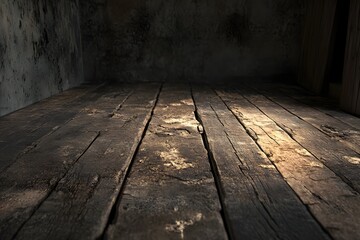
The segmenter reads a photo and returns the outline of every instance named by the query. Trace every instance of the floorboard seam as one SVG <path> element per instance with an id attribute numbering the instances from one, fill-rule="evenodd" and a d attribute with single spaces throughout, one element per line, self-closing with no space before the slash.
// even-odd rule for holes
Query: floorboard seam
<path id="1" fill-rule="evenodd" d="M 220 177 L 219 171 L 212 152 L 210 148 L 208 139 L 204 126 L 203 122 L 197 108 L 196 102 L 194 97 L 192 87 L 191 90 L 191 94 L 195 108 L 194 112 L 196 120 L 202 125 L 203 130 L 201 134 L 204 146 L 208 154 L 208 159 L 210 163 L 211 168 L 218 194 L 221 207 L 221 209 L 220 214 L 221 214 L 225 229 L 230 240 L 235 239 L 235 236 L 230 223 L 230 218 L 227 211 L 225 206 L 224 195 L 225 195 L 223 187 L 219 175 Z"/>
<path id="2" fill-rule="evenodd" d="M 113 117 L 117 111 L 118 111 L 122 108 L 124 104 L 134 92 L 134 90 L 131 90 L 126 96 L 120 104 L 115 108 L 113 112 L 109 114 L 109 117 Z"/>
<path id="3" fill-rule="evenodd" d="M 278 228 L 278 225 L 276 221 L 271 214 L 270 211 L 263 202 L 260 198 L 259 195 L 258 191 L 255 185 L 255 181 L 251 174 L 247 174 L 242 170 L 240 166 L 239 165 L 239 169 L 246 179 L 247 178 L 255 194 L 258 201 L 268 217 L 268 218 L 263 214 L 261 210 L 258 211 L 263 215 L 265 220 L 268 224 L 268 226 L 272 229 L 274 234 L 279 240 L 283 239 L 278 233 L 276 229 L 273 225 L 274 223 Z M 218 114 L 211 104 L 210 105 L 210 106 L 216 116 L 218 120 L 224 128 L 224 132 L 233 150 L 239 161 L 242 165 L 247 166 L 241 159 L 238 154 L 236 149 L 228 133 L 225 128 L 226 128 L 225 124 L 223 122 L 220 118 Z M 212 90 L 214 93 L 216 96 L 216 92 Z M 263 131 L 267 134 L 264 130 Z"/>
<path id="4" fill-rule="evenodd" d="M 31 218 L 35 213 L 48 198 L 57 187 L 59 183 L 67 174 L 71 169 L 79 160 L 87 151 L 90 148 L 100 135 L 100 132 L 97 132 L 96 136 L 94 138 L 91 142 L 81 154 L 77 158 L 73 163 L 67 170 L 59 179 L 50 190 L 48 194 L 39 202 L 31 212 L 31 213 L 28 218 L 24 221 L 15 233 L 13 237 L 10 239 L 16 239 L 17 236 L 21 230 Z"/>
<path id="5" fill-rule="evenodd" d="M 162 92 L 163 84 L 162 82 L 157 93 L 155 101 L 153 106 L 152 107 L 149 118 L 142 133 L 139 141 L 133 154 L 130 162 L 126 171 L 123 182 L 122 182 L 117 196 L 114 204 L 111 209 L 106 226 L 101 235 L 95 239 L 100 240 L 107 239 L 107 232 L 110 226 L 114 224 L 116 221 L 117 217 L 118 207 L 120 206 L 121 198 L 122 195 L 124 191 L 127 181 L 128 177 L 130 173 L 136 157 L 148 129 L 154 114 L 155 109 L 159 100 L 161 92 Z"/>
<path id="6" fill-rule="evenodd" d="M 343 121 L 341 118 L 334 116 L 326 111 L 329 110 L 335 110 L 349 115 L 353 117 L 357 117 L 357 116 L 350 113 L 347 113 L 341 110 L 337 104 L 333 105 L 333 103 L 331 107 L 327 106 L 327 107 L 320 108 L 317 103 L 315 106 L 311 106 L 310 104 L 303 100 L 301 100 L 290 95 L 285 92 L 285 89 L 281 88 L 280 91 L 282 94 L 292 99 L 297 102 L 305 105 L 322 113 L 329 116 L 338 121 L 341 122 L 341 123 L 353 128 L 358 129 L 358 127 L 356 127 L 347 122 Z M 327 99 L 326 97 L 325 99 Z"/>
<path id="7" fill-rule="evenodd" d="M 329 232 L 320 222 L 315 216 L 310 209 L 310 207 L 302 201 L 300 197 L 297 193 L 288 183 L 285 179 L 284 177 L 277 167 L 273 164 L 276 170 L 284 180 L 285 182 L 297 197 L 299 201 L 303 203 L 306 208 L 308 212 L 313 218 L 315 222 L 317 222 L 320 227 L 324 232 L 330 239 L 333 239 Z M 220 97 L 216 91 L 215 92 L 217 95 L 225 105 L 227 108 L 233 115 L 237 120 L 243 127 L 245 129 L 247 129 L 245 125 L 243 123 L 227 104 L 224 99 L 221 96 Z M 256 139 L 255 139 L 246 131 L 248 135 L 252 138 L 255 143 L 264 154 L 269 158 L 261 146 L 257 141 Z M 249 100 L 244 97 L 246 100 L 247 101 L 249 102 Z M 271 162 L 272 162 L 270 159 L 268 160 Z M 253 105 L 251 102 L 250 103 Z"/>
<path id="8" fill-rule="evenodd" d="M 355 151 L 352 147 L 350 147 L 347 145 L 351 144 L 349 145 L 353 144 L 349 141 L 345 139 L 345 140 L 340 138 L 338 139 L 333 136 L 325 131 L 315 126 L 311 123 L 304 119 L 303 117 L 299 116 L 294 112 L 288 109 L 279 102 L 273 99 L 267 95 L 263 93 L 255 88 L 251 87 L 247 85 L 247 87 L 251 88 L 258 93 L 273 103 L 277 105 L 292 115 L 296 117 L 302 121 L 307 124 L 311 127 L 317 130 L 321 133 L 327 136 L 331 139 L 335 139 L 338 142 L 345 145 L 345 147 L 346 147 L 358 154 L 360 154 L 360 152 Z M 335 118 L 333 118 L 334 120 L 339 122 L 340 123 L 344 123 Z M 313 109 L 315 110 L 320 112 L 320 111 L 314 108 Z M 348 126 L 352 128 L 354 127 Z"/>
<path id="9" fill-rule="evenodd" d="M 355 188 L 349 179 L 346 178 L 346 176 L 341 175 L 334 171 L 333 171 L 331 167 L 326 164 L 326 162 L 321 161 L 315 154 L 304 146 L 299 142 L 290 134 L 288 132 L 283 126 L 269 116 L 257 106 L 254 104 L 245 96 L 241 94 L 241 96 L 245 99 L 251 104 L 258 109 L 258 110 L 272 121 L 280 128 L 295 142 L 305 149 L 316 159 L 332 172 L 338 177 L 345 183 L 354 191 L 358 193 L 359 193 L 359 191 L 355 189 Z M 290 112 L 285 108 L 275 102 L 274 103 L 276 104 L 283 108 L 290 113 L 309 124 L 304 120 L 298 116 Z M 323 131 L 321 131 L 310 124 L 313 127 L 319 131 L 321 132 Z M 264 95 L 263 96 L 268 99 L 269 98 Z M 269 100 L 273 102 L 272 100 L 270 98 Z M 353 150 L 349 148 L 352 152 Z M 356 153 L 355 150 L 354 153 Z"/>
<path id="10" fill-rule="evenodd" d="M 29 145 L 17 155 L 15 157 L 13 161 L 7 166 L 2 170 L 0 172 L 1 175 L 3 173 L 8 169 L 20 158 L 30 152 L 34 149 L 47 137 L 53 134 L 73 120 L 74 120 L 77 115 L 82 112 L 84 107 L 90 105 L 90 101 L 89 103 L 84 105 L 79 108 L 81 109 L 70 118 L 60 125 L 56 126 L 49 132 L 39 138 L 33 142 Z M 88 91 L 81 96 L 75 98 L 65 105 L 63 106 L 70 106 L 71 104 L 77 100 L 84 98 L 89 94 L 95 94 L 95 96 L 90 98 L 96 100 L 100 98 L 105 92 L 100 94 L 101 95 L 97 96 L 98 95 L 97 91 L 102 88 L 104 88 L 105 84 L 101 84 L 101 85 L 95 87 L 95 88 Z"/>

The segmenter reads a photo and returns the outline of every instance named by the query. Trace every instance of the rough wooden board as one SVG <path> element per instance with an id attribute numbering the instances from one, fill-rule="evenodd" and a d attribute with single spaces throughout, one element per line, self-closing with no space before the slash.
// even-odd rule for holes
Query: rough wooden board
<path id="1" fill-rule="evenodd" d="M 99 132 L 93 126 L 97 116 L 98 125 L 101 125 L 101 121 L 108 118 L 118 106 L 118 105 L 126 96 L 118 95 L 115 89 L 115 92 L 110 92 L 102 96 L 95 104 L 103 109 L 100 114 L 95 114 L 96 110 L 93 108 L 85 110 L 76 115 L 76 117 L 59 130 L 44 138 L 34 149 L 22 156 L 3 172 L 0 175 L 0 191 L 1 195 L 0 208 L 1 209 L 0 232 L 1 239 L 9 239 L 13 237 L 28 219 L 53 190 L 61 179 L 98 136 Z M 113 96 L 119 96 L 118 100 Z"/>
<path id="2" fill-rule="evenodd" d="M 265 114 L 280 126 L 293 139 L 318 159 L 326 166 L 332 170 L 356 191 L 360 193 L 360 177 L 359 173 L 360 169 L 360 155 L 336 140 L 332 139 L 305 121 L 310 121 L 308 117 L 303 120 L 296 115 L 292 114 L 277 104 L 266 98 L 262 95 L 252 90 L 243 88 L 240 92 L 251 102 L 255 105 Z M 290 111 L 300 112 L 301 106 L 286 104 Z M 326 119 L 323 115 L 320 121 L 326 123 Z M 306 116 L 306 111 L 302 113 Z"/>
<path id="3" fill-rule="evenodd" d="M 214 181 L 205 149 L 198 129 L 199 123 L 195 120 L 194 109 L 189 87 L 167 84 L 163 90 L 146 134 L 135 160 L 120 200 L 116 219 L 110 226 L 107 233 L 107 239 L 227 239 L 220 213 L 220 205 Z"/>
<path id="4" fill-rule="evenodd" d="M 289 135 L 278 126 L 251 103 L 237 93 L 226 92 L 218 91 L 219 94 L 246 129 L 248 133 L 257 143 L 275 165 L 285 179 L 322 225 L 331 235 L 334 239 L 360 239 L 360 233 L 360 199 L 359 194 L 354 191 L 335 174 L 322 163 L 301 146 L 291 139 Z"/>
<path id="5" fill-rule="evenodd" d="M 88 147 L 97 137 L 98 133 L 94 132 L 84 132 L 80 128 L 68 128 L 65 130 L 57 132 L 48 138 L 48 141 L 41 144 L 35 150 L 21 158 L 4 172 L 0 175 L 0 239 L 11 239 L 24 222 L 30 217 L 39 205 L 48 195 L 60 179 L 77 159 L 81 156 Z"/>
<path id="6" fill-rule="evenodd" d="M 41 140 L 41 138 L 53 133 L 69 121 L 80 111 L 87 105 L 101 96 L 107 89 L 92 88 L 84 93 L 72 89 L 71 94 L 66 92 L 63 94 L 67 97 L 60 95 L 55 97 L 55 101 L 51 98 L 29 107 L 0 119 L 1 125 L 6 126 L 0 133 L 0 151 L 3 153 L 0 161 L 0 173 L 13 163 L 22 155 L 36 146 Z M 81 94 L 78 96 L 75 94 Z"/>
<path id="7" fill-rule="evenodd" d="M 278 104 L 299 118 L 310 124 L 316 128 L 320 131 L 332 138 L 344 143 L 354 151 L 360 154 L 360 130 L 347 125 L 340 121 L 326 114 L 311 107 L 301 103 L 291 98 L 278 93 L 274 88 L 264 87 L 260 86 L 256 86 L 255 89 L 267 97 L 272 101 Z M 314 137 L 318 136 L 322 139 L 322 135 L 318 133 Z M 307 129 L 310 128 L 306 125 L 304 125 Z M 325 137 L 325 138 L 328 143 L 329 139 Z M 337 149 L 333 149 L 335 153 Z M 338 145 L 341 149 L 340 145 Z"/>
<path id="8" fill-rule="evenodd" d="M 99 86 L 83 86 L 85 87 L 74 88 L 49 98 L 36 103 L 7 115 L 0 118 L 0 130 L 1 134 L 0 139 L 0 148 L 2 148 L 4 140 L 11 142 L 17 139 L 11 139 L 11 137 L 16 138 L 21 132 L 26 130 L 30 132 L 46 123 L 46 119 L 51 118 L 51 113 L 55 112 L 59 110 L 63 110 L 70 105 L 74 104 L 82 98 L 94 92 Z"/>
<path id="9" fill-rule="evenodd" d="M 228 219 L 228 223 L 231 227 L 233 239 L 329 239 L 290 187 L 286 183 L 270 160 L 264 154 L 221 100 L 213 91 L 203 87 L 195 87 L 194 96 L 198 114 L 201 120 L 211 153 L 217 167 L 218 177 L 222 187 L 223 193 L 224 210 Z"/>
<path id="10" fill-rule="evenodd" d="M 108 221 L 111 210 L 114 205 L 127 170 L 137 148 L 146 125 L 149 120 L 160 88 L 160 84 L 143 84 L 134 89 L 134 93 L 114 113 L 109 116 L 115 104 L 109 104 L 109 101 L 96 103 L 92 108 L 93 112 L 90 128 L 95 129 L 101 133 L 95 142 L 58 184 L 54 190 L 16 236 L 17 239 L 96 239 L 102 235 Z M 120 103 L 118 97 L 111 100 Z"/>
<path id="11" fill-rule="evenodd" d="M 336 102 L 330 99 L 314 95 L 300 88 L 295 86 L 283 85 L 277 85 L 278 89 L 282 93 L 298 101 L 306 104 L 328 115 L 333 117 L 342 122 L 360 131 L 360 118 L 350 114 L 344 112 L 340 110 Z M 275 86 L 269 86 L 272 88 Z"/>

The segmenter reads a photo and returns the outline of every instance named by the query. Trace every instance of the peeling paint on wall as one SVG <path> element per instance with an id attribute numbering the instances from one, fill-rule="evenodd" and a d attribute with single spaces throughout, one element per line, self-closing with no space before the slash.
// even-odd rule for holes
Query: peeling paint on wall
<path id="1" fill-rule="evenodd" d="M 126 0 L 89 1 L 81 0 L 81 4 L 87 7 L 81 10 L 86 13 L 90 6 L 97 14 L 95 20 L 93 15 L 83 16 L 83 24 L 89 21 L 89 16 L 98 27 L 86 28 L 82 29 L 83 36 L 91 35 L 96 36 L 88 41 L 87 46 L 96 45 L 96 49 L 90 48 L 84 48 L 85 54 L 85 68 L 87 61 L 92 63 L 91 69 L 96 68 L 95 78 L 122 81 L 159 81 L 188 79 L 213 80 L 236 77 L 261 76 L 267 76 L 294 73 L 297 65 L 300 34 L 300 21 L 302 14 L 302 5 L 300 0 L 289 1 L 285 0 L 207 0 L 203 1 L 193 0 L 138 0 L 134 1 Z"/>
<path id="2" fill-rule="evenodd" d="M 82 58 L 81 38 L 79 18 L 79 7 L 78 0 L 61 0 L 57 1 L 37 0 L 15 0 L 17 1 L 4 0 L 0 5 L 0 116 L 8 113 L 55 94 L 71 87 L 77 86 L 83 81 Z"/>

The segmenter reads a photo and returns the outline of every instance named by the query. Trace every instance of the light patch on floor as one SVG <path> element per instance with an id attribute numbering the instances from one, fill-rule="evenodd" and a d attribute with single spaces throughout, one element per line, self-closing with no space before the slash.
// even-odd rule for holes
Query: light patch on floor
<path id="1" fill-rule="evenodd" d="M 170 106 L 181 106 L 183 104 L 179 103 L 171 103 Z"/>
<path id="2" fill-rule="evenodd" d="M 344 156 L 344 159 L 348 161 L 350 163 L 355 165 L 359 165 L 360 163 L 360 158 L 358 157 Z"/>
<path id="3" fill-rule="evenodd" d="M 310 161 L 308 165 L 312 167 L 316 167 L 323 168 L 324 166 L 322 163 L 313 161 Z"/>
<path id="4" fill-rule="evenodd" d="M 189 169 L 187 168 L 192 168 L 195 166 L 191 163 L 186 162 L 186 159 L 182 157 L 178 149 L 174 148 L 171 148 L 169 151 L 165 152 L 160 152 L 159 155 L 165 163 L 164 162 L 164 166 L 169 167 L 173 167 L 178 170 Z"/>
<path id="5" fill-rule="evenodd" d="M 167 118 L 162 120 L 167 124 L 179 124 L 185 127 L 190 127 L 196 129 L 198 129 L 197 128 L 199 124 L 194 118 L 190 118 L 189 116 L 183 116 L 185 117 L 173 118 Z"/>
<path id="6" fill-rule="evenodd" d="M 193 106 L 194 104 L 193 105 L 193 100 L 191 99 L 186 99 L 179 101 L 184 104 L 189 106 Z"/>
<path id="7" fill-rule="evenodd" d="M 303 156 L 313 156 L 305 149 L 299 149 L 295 148 L 295 151 L 299 154 Z"/>
<path id="8" fill-rule="evenodd" d="M 192 219 L 188 220 L 177 220 L 176 219 L 175 224 L 167 224 L 165 228 L 168 231 L 172 232 L 176 232 L 180 233 L 181 239 L 184 239 L 184 231 L 188 225 L 189 226 L 193 225 L 197 222 L 201 221 L 202 217 L 203 217 L 201 213 L 197 213 Z"/>
<path id="9" fill-rule="evenodd" d="M 263 164 L 259 165 L 259 166 L 265 169 L 275 169 L 275 166 L 270 164 L 265 165 L 267 164 Z"/>

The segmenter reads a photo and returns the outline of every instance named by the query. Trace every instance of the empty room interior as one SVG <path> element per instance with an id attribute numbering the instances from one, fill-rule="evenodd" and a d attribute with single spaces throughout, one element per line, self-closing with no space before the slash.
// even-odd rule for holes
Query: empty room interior
<path id="1" fill-rule="evenodd" d="M 280 240 L 311 239 L 360 240 L 360 0 L 57 0 L 0 0 L 0 240 L 43 239 L 105 240 L 128 239 L 276 239 Z"/>

